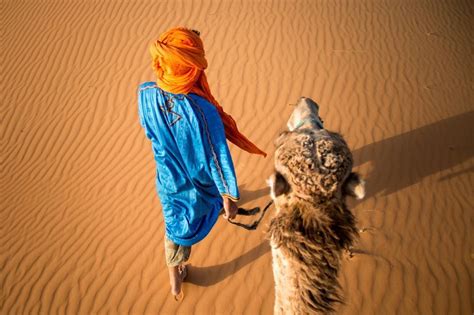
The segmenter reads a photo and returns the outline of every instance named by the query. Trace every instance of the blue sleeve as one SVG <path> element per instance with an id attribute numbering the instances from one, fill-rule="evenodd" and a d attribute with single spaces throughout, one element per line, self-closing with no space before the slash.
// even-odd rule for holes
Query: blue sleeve
<path id="1" fill-rule="evenodd" d="M 150 104 L 146 100 L 147 97 L 150 97 L 147 92 L 147 86 L 146 84 L 142 84 L 139 88 L 138 93 L 138 111 L 140 124 L 144 130 L 147 137 L 147 138 L 152 139 L 154 136 L 153 130 L 154 130 L 153 126 L 151 124 L 150 119 L 147 119 L 149 115 L 150 110 L 147 108 L 147 104 Z"/>
<path id="2" fill-rule="evenodd" d="M 235 201 L 240 199 L 234 166 L 230 152 L 227 143 L 223 123 L 215 107 L 211 104 L 203 100 L 199 102 L 203 106 L 199 106 L 190 96 L 191 101 L 196 108 L 197 114 L 201 116 L 203 135 L 208 145 L 206 147 L 206 154 L 211 171 L 212 177 L 221 195 Z"/>

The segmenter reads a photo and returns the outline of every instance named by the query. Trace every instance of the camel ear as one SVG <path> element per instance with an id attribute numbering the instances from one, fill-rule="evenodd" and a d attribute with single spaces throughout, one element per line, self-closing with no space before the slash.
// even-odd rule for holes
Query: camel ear
<path id="1" fill-rule="evenodd" d="M 290 190 L 290 185 L 282 174 L 276 171 L 275 173 L 271 175 L 267 182 L 270 187 L 271 191 L 271 195 L 272 199 L 274 199 L 281 195 L 288 193 Z"/>
<path id="2" fill-rule="evenodd" d="M 365 182 L 358 173 L 356 173 L 352 172 L 348 177 L 344 183 L 342 187 L 342 190 L 344 195 L 348 195 L 360 200 L 364 198 L 365 196 L 366 191 L 365 186 Z"/>

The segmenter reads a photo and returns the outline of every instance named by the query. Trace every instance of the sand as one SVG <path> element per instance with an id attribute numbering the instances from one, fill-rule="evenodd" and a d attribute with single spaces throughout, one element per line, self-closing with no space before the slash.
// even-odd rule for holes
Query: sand
<path id="1" fill-rule="evenodd" d="M 214 95 L 237 120 L 241 130 L 271 155 L 265 159 L 245 153 L 231 145 L 244 207 L 264 206 L 269 199 L 265 179 L 272 173 L 273 140 L 283 128 L 297 98 L 303 94 L 318 101 L 326 128 L 343 133 L 353 151 L 357 169 L 368 181 L 368 197 L 363 201 L 350 203 L 363 231 L 353 260 L 344 262 L 340 277 L 347 304 L 338 307 L 339 314 L 470 314 L 473 310 L 473 186 L 474 178 L 473 4 L 469 1 L 184 1 L 17 1 L 9 0 L 1 3 L 1 101 L 0 314 L 271 314 L 273 306 L 273 280 L 269 247 L 264 231 L 274 210 L 270 211 L 257 231 L 249 232 L 220 220 L 207 238 L 193 248 L 188 284 L 184 284 L 185 300 L 176 304 L 170 295 L 163 250 L 164 224 L 154 184 L 154 162 L 150 145 L 138 122 L 136 89 L 141 82 L 154 80 L 147 48 L 150 42 L 169 27 L 183 25 L 201 30 L 210 66 L 206 72 Z"/>

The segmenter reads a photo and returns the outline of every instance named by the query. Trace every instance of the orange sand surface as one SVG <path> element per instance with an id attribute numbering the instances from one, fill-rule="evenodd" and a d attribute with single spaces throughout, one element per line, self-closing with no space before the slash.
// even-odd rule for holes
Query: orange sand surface
<path id="1" fill-rule="evenodd" d="M 247 154 L 231 145 L 244 207 L 264 206 L 269 199 L 265 181 L 273 169 L 273 140 L 283 128 L 297 98 L 303 94 L 318 101 L 326 128 L 343 133 L 353 151 L 357 169 L 368 181 L 368 197 L 361 202 L 349 201 L 363 231 L 354 258 L 344 262 L 340 277 L 347 304 L 338 307 L 339 314 L 470 314 L 473 310 L 473 196 L 474 168 L 473 1 L 398 0 L 322 1 L 6 1 L 1 2 L 1 99 L 0 314 L 271 314 L 274 300 L 270 249 L 264 233 L 274 209 L 269 211 L 258 231 L 248 232 L 221 219 L 206 239 L 193 248 L 189 280 L 184 286 L 186 297 L 180 305 L 170 296 L 163 244 L 164 224 L 154 184 L 154 162 L 150 144 L 138 122 L 136 93 L 139 82 L 154 80 L 147 44 L 168 28 L 183 25 L 200 30 L 210 66 L 207 72 L 211 89 L 224 108 L 236 118 L 242 131 L 271 155 L 265 159 Z"/>

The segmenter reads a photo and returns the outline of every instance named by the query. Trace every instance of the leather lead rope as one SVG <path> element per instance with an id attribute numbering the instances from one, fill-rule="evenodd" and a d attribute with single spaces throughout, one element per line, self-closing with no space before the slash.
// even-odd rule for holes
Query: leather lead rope
<path id="1" fill-rule="evenodd" d="M 238 222 L 233 221 L 229 219 L 228 221 L 233 224 L 243 228 L 247 230 L 256 230 L 258 226 L 262 220 L 265 214 L 269 207 L 273 204 L 273 200 L 270 200 L 263 210 L 260 216 L 257 220 L 250 224 L 246 224 Z M 261 208 L 257 207 L 249 210 L 243 208 L 239 208 L 237 214 L 239 215 L 248 216 L 256 214 L 261 211 L 259 209 Z"/>

